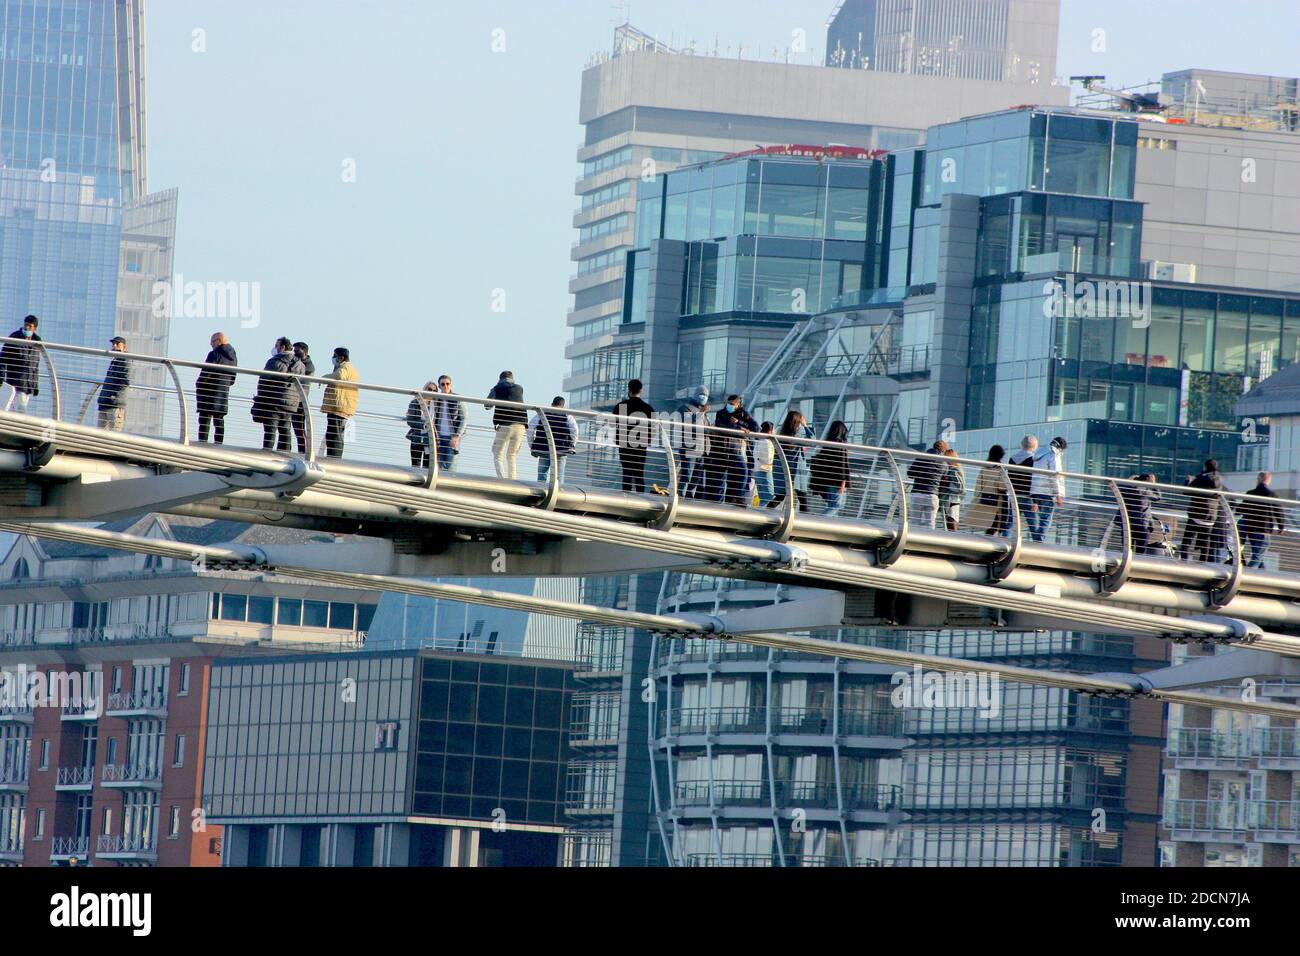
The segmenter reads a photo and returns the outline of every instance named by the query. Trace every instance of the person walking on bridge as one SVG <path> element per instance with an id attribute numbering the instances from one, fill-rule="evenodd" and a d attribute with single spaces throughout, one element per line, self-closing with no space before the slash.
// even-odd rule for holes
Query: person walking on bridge
<path id="1" fill-rule="evenodd" d="M 327 419 L 327 426 L 325 438 L 326 458 L 342 458 L 346 425 L 356 412 L 359 404 L 359 389 L 354 385 L 342 384 L 358 381 L 359 375 L 351 363 L 349 349 L 337 346 L 333 351 L 332 357 L 333 369 L 323 377 L 333 381 L 326 386 L 321 408 Z"/>
<path id="2" fill-rule="evenodd" d="M 499 478 L 518 479 L 518 454 L 524 443 L 528 417 L 526 409 L 503 406 L 492 406 L 492 420 L 496 432 L 493 442 L 492 449 L 496 473 Z M 520 403 L 524 402 L 524 389 L 516 383 L 512 372 L 507 370 L 501 372 L 497 383 L 490 391 L 487 397 L 496 401 Z"/>
<path id="3" fill-rule="evenodd" d="M 3 411 L 10 411 L 16 402 L 21 412 L 26 412 L 31 398 L 39 394 L 39 348 L 33 344 L 43 341 L 36 331 L 40 320 L 34 315 L 26 315 L 20 328 L 9 334 L 6 342 L 0 352 L 0 374 L 3 378 Z"/>
<path id="4" fill-rule="evenodd" d="M 537 482 L 545 483 L 549 480 L 551 469 L 555 469 L 557 481 L 563 483 L 567 458 L 576 453 L 579 434 L 578 426 L 573 417 L 564 411 L 565 401 L 564 396 L 555 396 L 551 408 L 535 414 L 529 424 L 527 431 L 527 440 L 532 456 L 538 459 Z M 555 448 L 555 460 L 553 464 L 552 459 L 547 425 Z"/>
<path id="5" fill-rule="evenodd" d="M 1250 557 L 1245 566 L 1255 569 L 1263 569 L 1265 556 L 1269 545 L 1269 535 L 1281 534 L 1285 529 L 1282 509 L 1277 502 L 1278 494 L 1270 488 L 1271 474 L 1267 472 L 1259 472 L 1256 486 L 1238 503 L 1239 533 L 1243 556 L 1248 545 Z"/>
<path id="6" fill-rule="evenodd" d="M 299 454 L 307 455 L 306 417 L 310 412 L 306 402 L 299 400 L 297 409 L 291 416 L 293 429 Z M 316 368 L 309 354 L 309 347 L 307 343 L 301 341 L 293 343 L 293 355 L 304 370 L 294 373 L 311 377 L 316 376 Z M 304 383 L 304 394 L 310 391 L 311 386 Z M 296 392 L 298 386 L 291 386 Z"/>
<path id="7" fill-rule="evenodd" d="M 284 376 L 305 374 L 305 368 L 294 355 L 292 343 L 286 336 L 276 340 L 273 353 L 264 366 L 264 371 L 282 374 L 260 376 L 251 411 L 254 420 L 264 426 L 263 450 L 292 451 L 292 417 L 300 406 L 300 396 L 293 380 Z"/>
<path id="8" fill-rule="evenodd" d="M 645 492 L 645 469 L 648 450 L 652 443 L 651 420 L 655 413 L 653 407 L 641 398 L 644 387 L 640 379 L 631 379 L 627 386 L 627 396 L 614 407 L 614 414 L 620 417 L 615 424 L 622 476 L 622 491 L 641 494 Z"/>
<path id="9" fill-rule="evenodd" d="M 207 442 L 211 431 L 213 442 L 218 445 L 224 443 L 224 421 L 229 409 L 229 392 L 236 379 L 235 373 L 205 368 L 198 375 L 196 381 L 196 400 L 198 416 L 198 441 Z M 238 362 L 236 352 L 224 332 L 215 332 L 210 339 L 211 349 L 204 360 L 205 364 L 236 366 Z"/>
<path id="10" fill-rule="evenodd" d="M 110 363 L 103 382 L 100 387 L 97 401 L 98 415 L 97 426 L 105 430 L 124 431 L 127 394 L 130 384 L 129 368 L 127 360 L 120 356 L 115 356 Z M 127 351 L 126 339 L 120 336 L 115 336 L 110 341 L 110 351 L 119 353 Z"/>

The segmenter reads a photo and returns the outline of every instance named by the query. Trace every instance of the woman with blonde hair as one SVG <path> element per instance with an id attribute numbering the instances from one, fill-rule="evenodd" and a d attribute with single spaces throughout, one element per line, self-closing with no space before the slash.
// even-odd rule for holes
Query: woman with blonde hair
<path id="1" fill-rule="evenodd" d="M 438 389 L 436 381 L 429 381 L 424 384 L 420 395 L 412 398 L 406 413 L 406 421 L 408 428 L 406 436 L 410 445 L 410 455 L 411 465 L 417 468 L 428 467 L 430 462 L 431 437 L 428 426 L 430 417 L 429 408 L 434 394 Z"/>

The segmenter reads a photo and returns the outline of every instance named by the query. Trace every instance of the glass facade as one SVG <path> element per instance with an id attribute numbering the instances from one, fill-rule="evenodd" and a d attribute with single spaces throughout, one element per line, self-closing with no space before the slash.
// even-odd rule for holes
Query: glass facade
<path id="1" fill-rule="evenodd" d="M 573 684 L 570 669 L 466 660 L 424 659 L 422 663 L 412 812 L 420 815 L 491 820 L 499 808 L 509 821 L 551 825 L 563 825 L 563 790 L 569 753 L 568 731 Z"/>
<path id="2" fill-rule="evenodd" d="M 123 204 L 143 194 L 143 111 L 139 40 L 140 12 L 136 0 L 5 0 L 0 5 L 0 249 L 0 312 L 15 318 L 31 312 L 42 318 L 40 332 L 44 339 L 100 347 L 114 334 Z"/>
<path id="3" fill-rule="evenodd" d="M 734 313 L 811 314 L 828 307 L 836 297 L 878 287 L 885 270 L 888 249 L 884 211 L 885 164 L 879 160 L 814 162 L 790 157 L 724 161 L 664 174 L 654 186 L 642 186 L 638 203 L 636 243 L 643 249 L 657 238 L 690 242 L 682 316 Z M 630 253 L 624 322 L 644 321 L 644 254 Z"/>

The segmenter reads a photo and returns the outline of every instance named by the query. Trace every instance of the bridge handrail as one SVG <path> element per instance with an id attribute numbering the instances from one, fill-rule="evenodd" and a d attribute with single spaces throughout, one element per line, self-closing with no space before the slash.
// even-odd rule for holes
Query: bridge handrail
<path id="1" fill-rule="evenodd" d="M 339 385 L 338 380 L 317 376 L 299 375 L 244 366 L 226 365 L 49 342 L 41 342 L 43 350 L 121 359 L 128 361 L 248 376 L 273 378 L 324 386 Z M 882 456 L 887 452 L 908 460 L 927 459 L 943 463 L 983 468 L 997 464 L 984 459 L 937 455 L 911 449 L 884 448 L 847 442 L 835 443 L 820 439 L 747 432 L 743 437 L 747 440 L 764 440 L 813 449 L 833 447 L 848 451 Z M 1256 497 L 1244 492 L 1209 490 L 1161 482 L 1137 482 L 1127 478 L 1115 478 L 1083 472 L 1059 471 L 1011 464 L 1004 461 L 1001 465 L 1007 472 L 1042 477 L 1053 475 L 1066 480 L 1101 481 L 1113 480 L 1122 487 L 1129 486 L 1142 490 L 1163 491 L 1207 499 L 1220 498 L 1238 502 Z M 475 397 L 457 393 L 444 393 L 358 381 L 345 383 L 350 388 L 381 394 L 451 399 L 488 408 L 509 408 L 538 413 L 553 408 L 548 405 Z M 573 417 L 607 424 L 622 421 L 632 424 L 645 421 L 644 416 L 622 416 L 617 413 L 565 407 L 562 412 Z M 705 424 L 672 422 L 672 425 L 732 439 L 737 438 L 736 430 Z M 1292 499 L 1270 499 L 1280 507 L 1300 504 Z M 150 385 L 149 390 L 169 391 Z"/>
<path id="2" fill-rule="evenodd" d="M 514 420 L 541 422 L 532 457 L 555 459 L 558 448 L 546 411 L 558 411 L 583 425 L 571 447 L 559 452 L 561 460 L 572 451 L 618 453 L 619 462 L 584 455 L 588 481 L 619 487 L 613 473 L 621 468 L 625 492 L 656 492 L 665 502 L 657 527 L 672 527 L 682 501 L 689 495 L 748 505 L 748 465 L 724 477 L 729 491 L 722 495 L 724 479 L 707 473 L 718 461 L 731 462 L 750 451 L 749 442 L 771 442 L 774 447 L 772 480 L 790 490 L 774 537 L 787 538 L 794 523 L 795 501 L 806 511 L 805 492 L 827 500 L 826 513 L 884 520 L 894 526 L 892 542 L 879 551 L 886 563 L 903 551 L 910 524 L 977 534 L 975 513 L 992 509 L 996 514 L 985 533 L 1007 542 L 990 568 L 996 578 L 1007 576 L 1018 565 L 1023 542 L 1042 542 L 1054 517 L 1053 538 L 1095 552 L 1097 574 L 1114 586 L 1121 582 L 1136 550 L 1158 555 L 1150 540 L 1158 536 L 1168 556 L 1175 554 L 1166 537 L 1181 523 L 1183 538 L 1178 547 L 1187 559 L 1219 569 L 1211 589 L 1215 607 L 1231 601 L 1241 583 L 1249 545 L 1252 567 L 1259 567 L 1263 552 L 1239 525 L 1242 503 L 1266 501 L 1276 509 L 1264 534 L 1300 530 L 1300 502 L 1279 498 L 1262 499 L 1245 493 L 1119 478 L 920 451 L 723 428 L 663 409 L 652 418 L 407 388 L 357 380 L 345 384 L 357 393 L 420 400 L 425 443 L 433 445 L 432 399 L 451 399 L 488 413 L 514 409 Z M 177 369 L 208 371 L 238 380 L 282 380 L 297 392 L 300 410 L 292 415 L 301 455 L 315 461 L 317 431 L 309 401 L 311 385 L 340 386 L 336 378 L 44 342 L 39 344 L 52 386 L 54 415 L 65 421 L 75 414 L 59 383 L 92 386 L 81 407 L 83 417 L 100 383 L 85 370 L 55 361 L 62 354 L 158 366 L 163 384 L 142 381 L 131 388 L 173 392 L 180 418 L 177 440 L 188 446 L 191 440 L 190 411 L 203 411 L 197 380 L 186 386 Z M 963 482 L 960 496 L 936 487 L 918 495 L 908 471 L 924 460 L 980 481 Z M 824 480 L 815 483 L 814 453 L 830 448 L 838 452 L 826 474 L 847 477 L 843 494 Z M 409 421 L 411 415 L 353 411 L 366 429 Z M 441 453 L 428 446 L 428 467 L 419 466 L 426 489 L 438 485 Z M 541 504 L 552 509 L 561 495 L 561 479 L 552 468 Z M 628 483 L 624 454 L 627 449 L 641 449 L 640 479 Z M 463 418 L 460 435 L 492 433 L 479 414 Z M 1300 561 L 1300 547 L 1289 539 L 1278 555 L 1290 566 Z M 694 484 L 692 461 L 707 460 L 704 494 Z M 349 458 L 359 465 L 371 464 L 377 459 L 357 454 L 354 446 Z M 252 399 L 253 420 L 272 430 Z M 721 439 L 728 443 L 724 454 L 704 444 Z M 1143 515 L 1141 534 L 1129 532 L 1137 514 Z M 380 433 L 369 431 L 365 442 L 389 441 Z M 653 473 L 645 475 L 647 454 L 656 455 Z M 1217 560 L 1226 548 L 1230 559 L 1226 568 Z M 249 402 L 246 396 L 229 394 L 227 401 Z M 408 434 L 414 459 L 418 441 Z M 1051 494 L 1071 484 L 1069 494 Z M 1021 500 L 1027 485 L 1033 500 Z"/>

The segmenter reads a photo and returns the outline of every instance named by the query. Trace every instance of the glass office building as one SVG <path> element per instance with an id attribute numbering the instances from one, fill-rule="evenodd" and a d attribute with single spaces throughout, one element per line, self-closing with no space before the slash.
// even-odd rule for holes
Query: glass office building
<path id="1" fill-rule="evenodd" d="M 568 733 L 573 692 L 571 666 L 518 658 L 508 661 L 452 652 L 390 651 L 276 659 L 228 659 L 213 667 L 204 768 L 204 802 L 210 820 L 225 826 L 224 866 L 265 865 L 556 865 L 570 775 Z"/>

